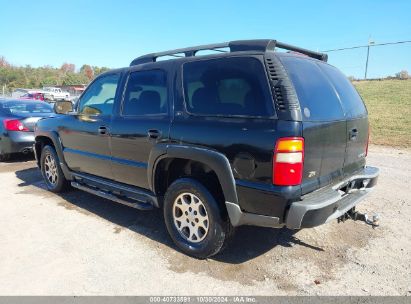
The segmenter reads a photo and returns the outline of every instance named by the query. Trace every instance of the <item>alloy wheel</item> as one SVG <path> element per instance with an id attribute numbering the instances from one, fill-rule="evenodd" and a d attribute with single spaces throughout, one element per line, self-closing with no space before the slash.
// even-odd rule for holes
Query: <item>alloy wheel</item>
<path id="1" fill-rule="evenodd" d="M 58 175 L 57 166 L 56 162 L 54 158 L 51 154 L 49 154 L 45 157 L 44 164 L 44 172 L 47 179 L 50 184 L 55 185 L 57 184 L 58 179 Z"/>
<path id="2" fill-rule="evenodd" d="M 173 216 L 174 224 L 181 236 L 185 239 L 190 242 L 197 243 L 202 241 L 207 235 L 209 228 L 209 220 L 207 211 L 205 206 L 201 200 L 195 195 L 191 193 L 181 193 L 175 200 L 173 206 Z"/>

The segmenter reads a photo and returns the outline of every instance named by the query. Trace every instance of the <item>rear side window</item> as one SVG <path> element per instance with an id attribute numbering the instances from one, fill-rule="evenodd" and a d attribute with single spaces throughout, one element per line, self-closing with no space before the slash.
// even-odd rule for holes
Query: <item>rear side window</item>
<path id="1" fill-rule="evenodd" d="M 0 106 L 0 112 L 2 112 L 9 115 L 18 114 L 26 114 L 47 113 L 51 113 L 54 111 L 53 110 L 52 106 L 46 103 L 42 103 L 31 101 L 25 102 L 27 101 L 10 101 L 3 103 L 4 104 Z"/>
<path id="2" fill-rule="evenodd" d="M 340 102 L 332 84 L 326 75 L 314 61 L 303 58 L 289 57 L 283 56 L 281 59 L 293 84 L 299 99 L 304 120 L 309 121 L 327 121 L 344 119 L 344 114 Z"/>
<path id="3" fill-rule="evenodd" d="M 196 114 L 223 116 L 274 116 L 273 105 L 264 69 L 261 62 L 254 58 L 231 57 L 227 58 L 200 61 L 185 63 L 183 67 L 183 72 L 184 92 L 186 105 L 188 112 Z"/>
<path id="4" fill-rule="evenodd" d="M 160 70 L 152 70 L 150 71 L 131 72 L 129 77 L 125 93 L 122 114 L 128 116 L 162 114 L 167 113 L 167 81 L 165 72 Z"/>
<path id="5" fill-rule="evenodd" d="M 345 113 L 347 113 L 349 117 L 358 117 L 366 115 L 367 113 L 365 106 L 361 98 L 358 93 L 354 87 L 346 77 L 336 68 L 327 64 L 319 64 L 320 67 L 328 77 L 334 86 L 338 94 L 343 108 Z"/>

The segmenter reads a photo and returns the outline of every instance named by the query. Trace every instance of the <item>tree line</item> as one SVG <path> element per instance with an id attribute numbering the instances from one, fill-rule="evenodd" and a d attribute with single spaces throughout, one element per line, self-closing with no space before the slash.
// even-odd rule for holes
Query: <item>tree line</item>
<path id="1" fill-rule="evenodd" d="M 45 86 L 68 85 L 87 84 L 96 76 L 110 69 L 106 67 L 100 67 L 83 64 L 78 71 L 73 63 L 63 63 L 59 69 L 48 65 L 35 68 L 29 65 L 23 66 L 16 66 L 11 64 L 2 56 L 0 56 L 0 93 L 4 90 L 5 93 L 9 93 L 18 88 L 41 88 Z"/>
<path id="2" fill-rule="evenodd" d="M 361 81 L 366 80 L 370 81 L 375 80 L 391 80 L 395 79 L 400 80 L 406 80 L 411 79 L 411 75 L 409 74 L 407 70 L 401 70 L 400 72 L 396 73 L 395 72 L 395 76 L 388 76 L 380 78 L 365 79 L 357 78 L 353 77 L 355 76 L 348 76 L 348 79 L 351 81 Z"/>

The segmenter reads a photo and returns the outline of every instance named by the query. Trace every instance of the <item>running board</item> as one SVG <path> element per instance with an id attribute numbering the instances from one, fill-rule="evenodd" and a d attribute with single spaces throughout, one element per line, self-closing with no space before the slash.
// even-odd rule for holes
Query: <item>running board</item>
<path id="1" fill-rule="evenodd" d="M 151 210 L 153 209 L 153 205 L 149 203 L 145 202 L 139 202 L 132 199 L 129 200 L 121 198 L 111 193 L 102 190 L 89 187 L 86 185 L 81 184 L 75 181 L 71 182 L 71 186 L 78 189 L 92 194 L 112 201 L 140 210 Z"/>
<path id="2" fill-rule="evenodd" d="M 85 186 L 94 190 L 98 190 L 109 194 L 121 199 L 126 198 L 126 201 L 131 200 L 132 203 L 139 202 L 146 205 L 150 205 L 155 207 L 159 207 L 158 197 L 152 192 L 148 190 L 124 184 L 98 177 L 87 174 L 74 172 L 76 173 L 72 173 L 73 178 L 73 182 L 76 182 L 82 186 Z"/>

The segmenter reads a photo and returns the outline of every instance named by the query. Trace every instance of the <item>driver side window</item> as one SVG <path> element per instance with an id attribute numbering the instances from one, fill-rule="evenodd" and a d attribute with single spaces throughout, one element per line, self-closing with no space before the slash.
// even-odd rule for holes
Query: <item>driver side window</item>
<path id="1" fill-rule="evenodd" d="M 114 101 L 119 79 L 119 74 L 110 74 L 102 77 L 93 82 L 87 89 L 81 97 L 78 112 L 79 114 L 90 115 L 111 115 L 113 109 Z"/>

